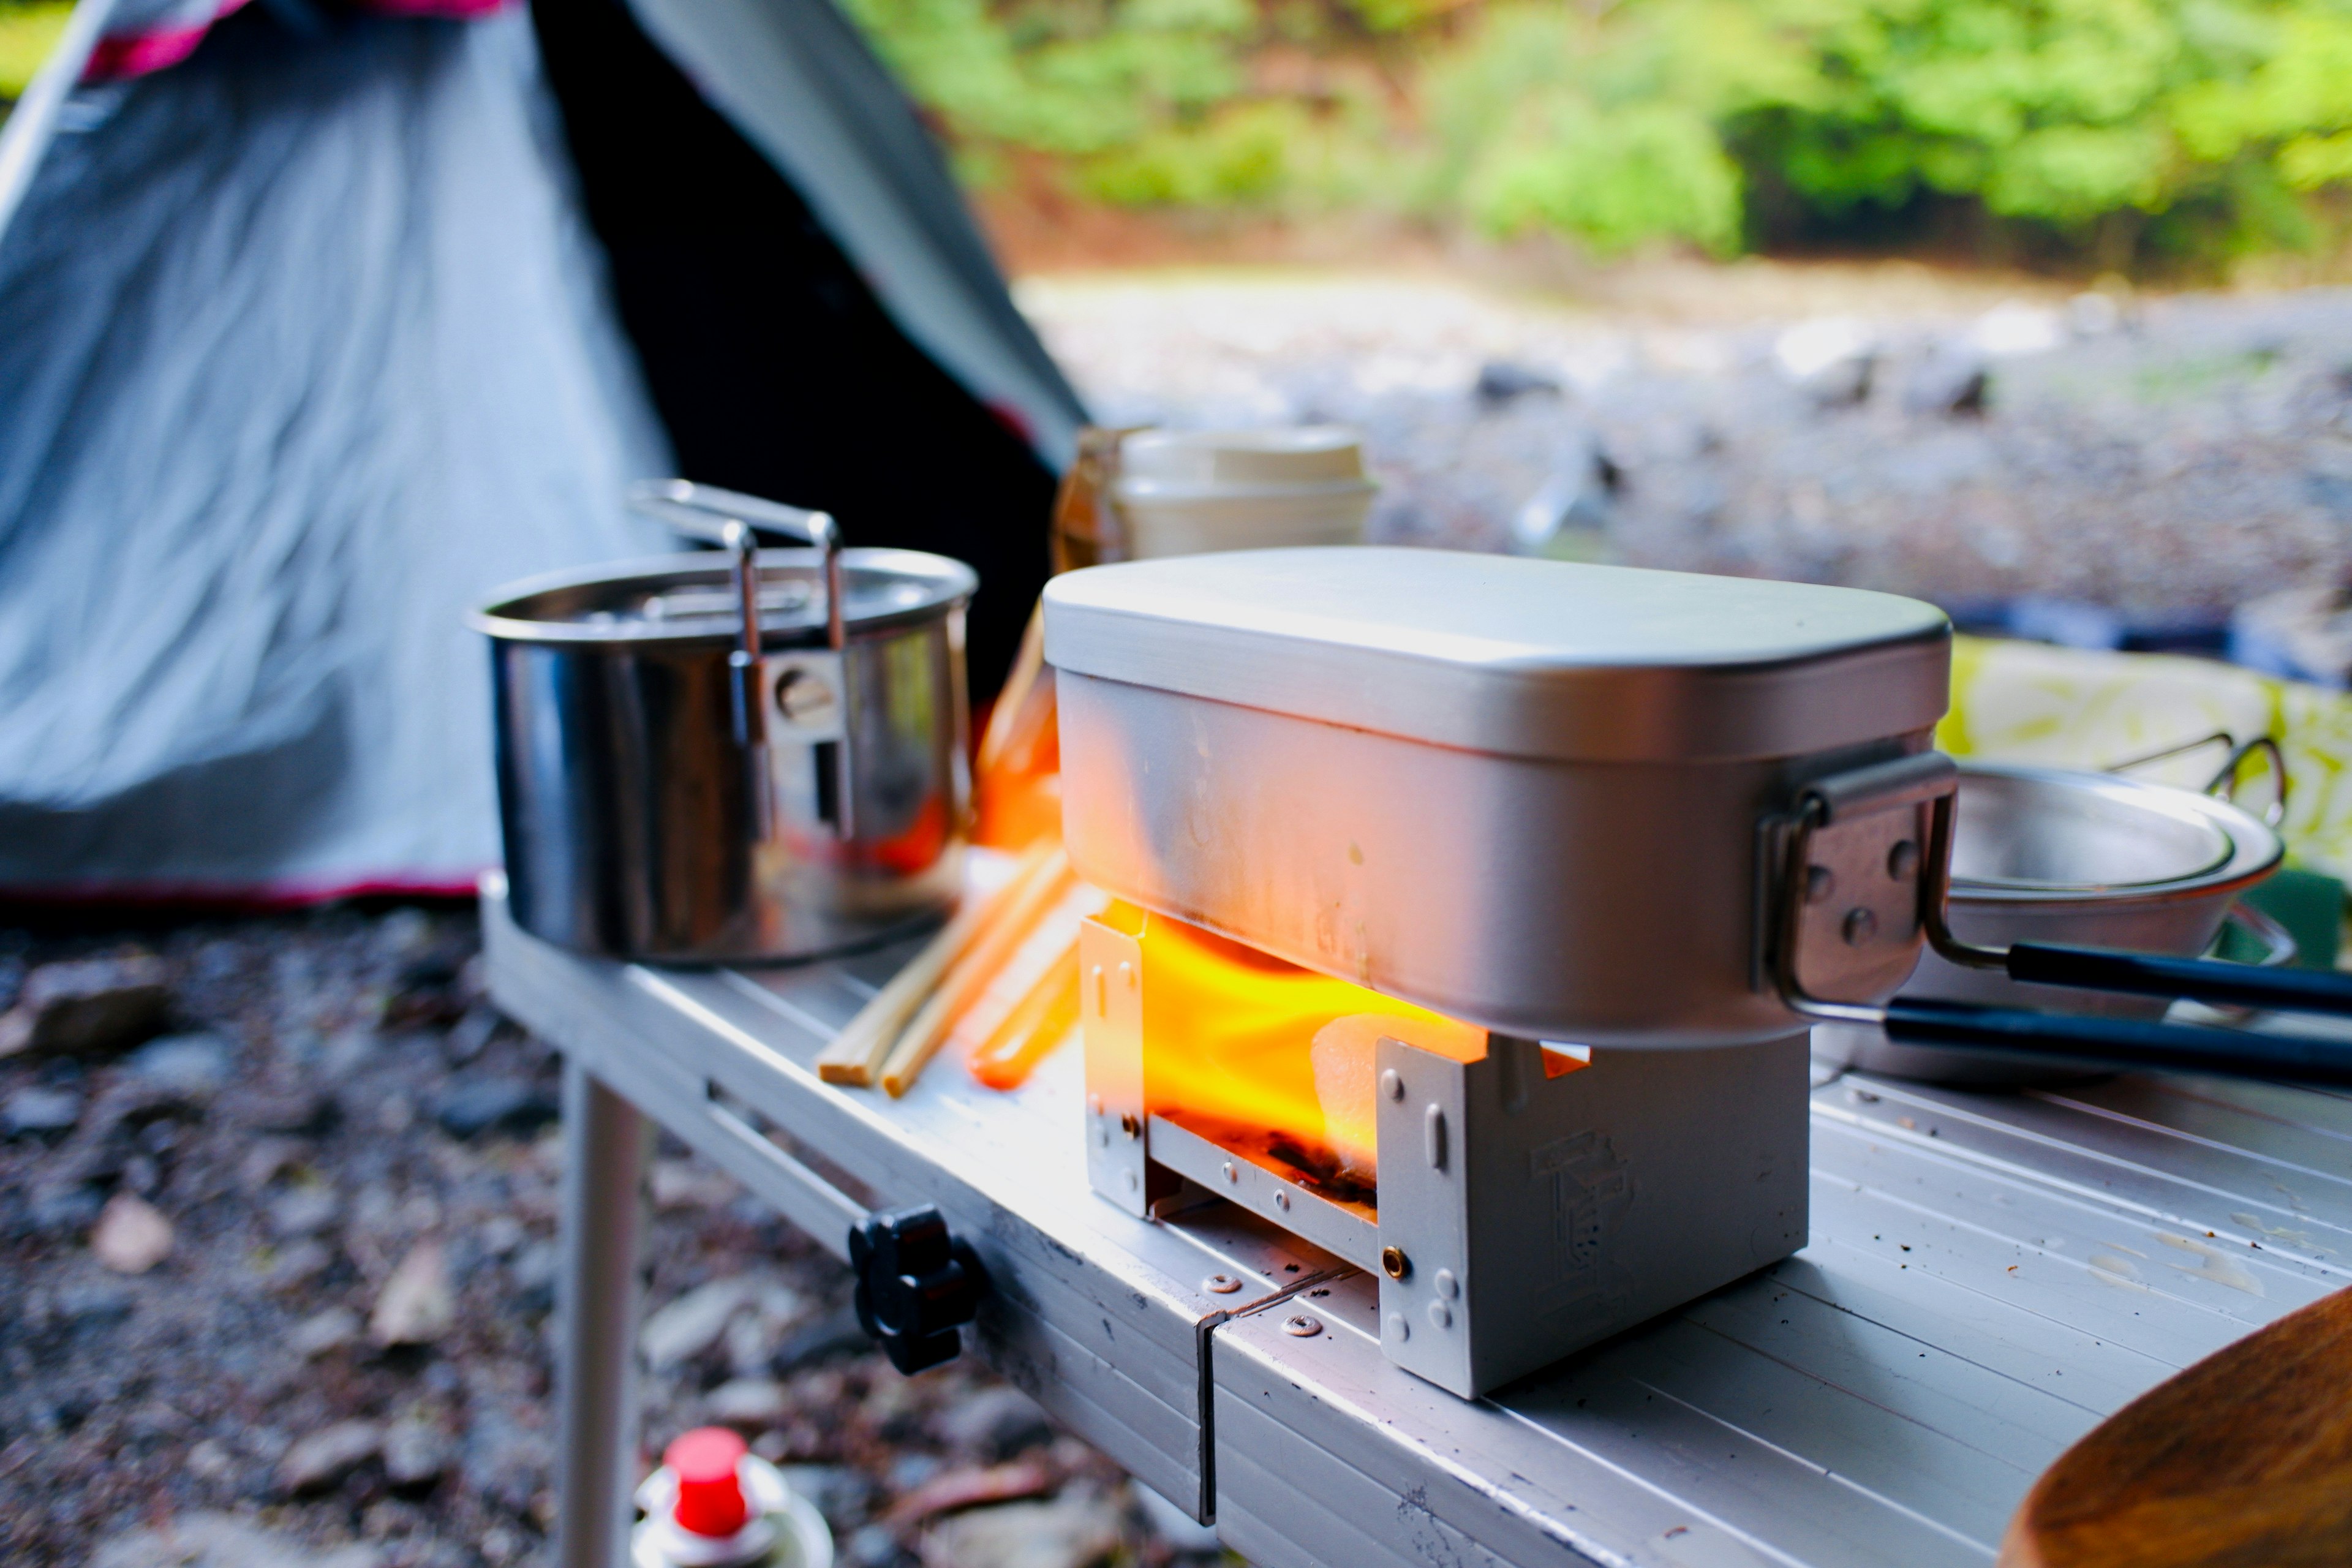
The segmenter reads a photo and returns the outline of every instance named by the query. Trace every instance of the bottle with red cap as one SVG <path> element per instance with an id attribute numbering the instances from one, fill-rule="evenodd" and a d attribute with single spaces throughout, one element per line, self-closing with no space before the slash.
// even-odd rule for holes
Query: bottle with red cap
<path id="1" fill-rule="evenodd" d="M 680 1436 L 665 1452 L 663 1464 L 641 1485 L 635 1499 L 646 1516 L 632 1534 L 633 1568 L 833 1568 L 834 1549 L 829 1529 L 815 1508 L 794 1492 L 774 1466 L 750 1453 L 740 1435 L 722 1427 L 703 1427 Z"/>

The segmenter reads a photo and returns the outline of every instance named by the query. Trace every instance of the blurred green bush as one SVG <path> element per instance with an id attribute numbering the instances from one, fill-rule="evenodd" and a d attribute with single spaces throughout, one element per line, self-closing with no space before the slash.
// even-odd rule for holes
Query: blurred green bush
<path id="1" fill-rule="evenodd" d="M 966 177 L 984 186 L 1019 164 L 1045 167 L 1069 194 L 1115 204 L 1299 212 L 1368 207 L 1506 236 L 1550 230 L 1603 255 L 1664 241 L 1721 254 L 1786 240 L 1998 231 L 2113 266 L 2169 258 L 2204 264 L 2336 238 L 2352 170 L 2352 0 L 845 0 L 953 144 Z"/>
<path id="2" fill-rule="evenodd" d="M 69 0 L 0 0 L 0 101 L 18 99 L 62 32 L 72 7 Z"/>

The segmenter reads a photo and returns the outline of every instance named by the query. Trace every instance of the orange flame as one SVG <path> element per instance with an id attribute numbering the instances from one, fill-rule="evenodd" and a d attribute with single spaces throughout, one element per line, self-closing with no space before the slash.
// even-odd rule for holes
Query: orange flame
<path id="1" fill-rule="evenodd" d="M 1219 1141 L 1271 1148 L 1285 1160 L 1329 1179 L 1341 1173 L 1367 1182 L 1371 1174 L 1370 1041 L 1382 1033 L 1463 1062 L 1486 1056 L 1486 1033 L 1418 1006 L 1289 963 L 1184 922 L 1114 905 L 1099 919 L 1136 938 L 1141 950 L 1146 1098 L 1150 1109 Z M 1377 1027 L 1351 1031 L 1358 1049 L 1340 1057 L 1337 1093 L 1329 1056 L 1318 1087 L 1317 1040 L 1336 1021 L 1376 1018 Z"/>

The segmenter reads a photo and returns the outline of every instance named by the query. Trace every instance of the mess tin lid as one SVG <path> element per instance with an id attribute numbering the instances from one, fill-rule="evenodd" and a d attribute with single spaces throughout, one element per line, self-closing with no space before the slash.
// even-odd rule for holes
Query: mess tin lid
<path id="1" fill-rule="evenodd" d="M 542 575 L 503 586 L 469 618 L 474 628 L 501 641 L 595 645 L 732 644 L 740 636 L 740 612 L 730 558 L 720 552 L 695 551 Z M 879 632 L 929 616 L 967 601 L 978 587 L 974 573 L 961 562 L 914 551 L 852 548 L 841 553 L 845 589 L 845 623 L 852 634 Z M 820 635 L 824 627 L 821 553 L 812 549 L 760 551 L 760 607 L 763 636 Z"/>
<path id="2" fill-rule="evenodd" d="M 1045 658 L 1058 669 L 1463 749 L 1510 755 L 1595 761 L 1669 761 L 1792 756 L 1884 739 L 1931 727 L 1948 707 L 1950 625 L 1942 611 L 1917 600 L 1846 588 L 1419 549 L 1328 547 L 1227 552 L 1098 566 L 1054 578 L 1045 593 Z"/>

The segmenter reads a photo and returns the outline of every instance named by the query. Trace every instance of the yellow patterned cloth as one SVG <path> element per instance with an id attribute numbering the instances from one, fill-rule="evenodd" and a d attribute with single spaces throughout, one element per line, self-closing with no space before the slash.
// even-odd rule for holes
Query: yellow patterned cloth
<path id="1" fill-rule="evenodd" d="M 2267 734 L 2279 741 L 2294 786 L 2283 831 L 2292 862 L 2352 881 L 2352 694 L 2268 677 L 2237 667 L 2192 658 L 2073 649 L 2033 643 L 1960 637 L 1955 639 L 1951 710 L 1937 731 L 1939 745 L 1958 756 L 2096 770 L 2224 731 L 2241 742 Z M 2202 788 L 2222 760 L 2219 746 L 2134 772 L 2133 775 Z M 2259 814 L 2274 787 L 2259 762 L 2247 763 L 2240 802 Z"/>

